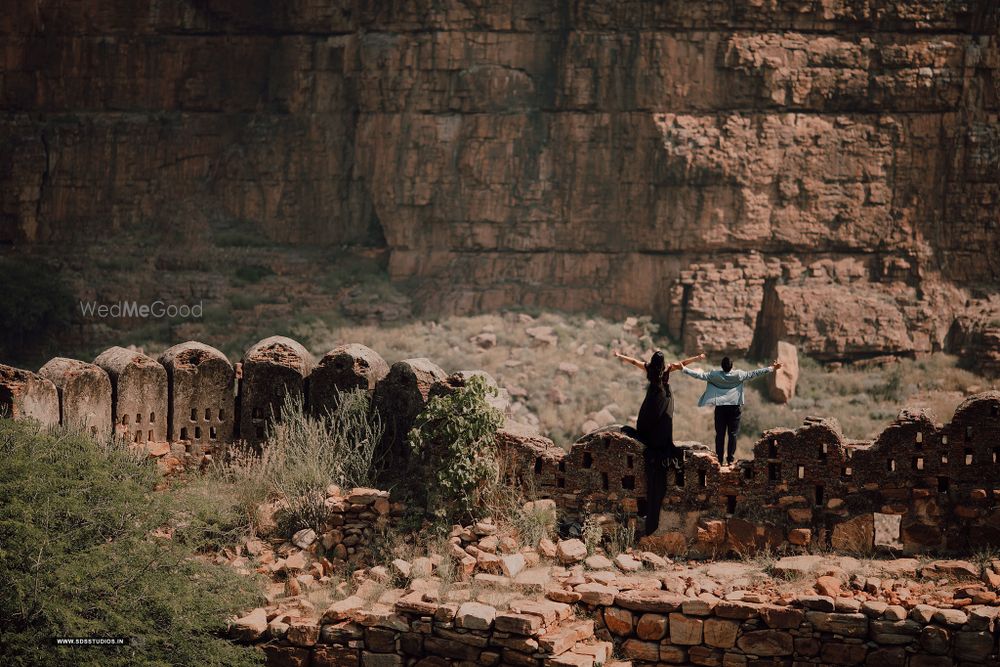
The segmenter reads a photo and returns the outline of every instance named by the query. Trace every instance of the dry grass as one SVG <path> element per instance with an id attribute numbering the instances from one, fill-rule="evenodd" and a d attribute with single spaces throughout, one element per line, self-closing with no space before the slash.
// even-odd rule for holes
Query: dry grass
<path id="1" fill-rule="evenodd" d="M 611 351 L 616 348 L 635 355 L 647 356 L 657 346 L 675 359 L 681 352 L 644 318 L 628 329 L 620 322 L 582 315 L 542 314 L 527 322 L 522 314 L 510 312 L 409 323 L 397 326 L 349 326 L 332 330 L 319 320 L 298 326 L 294 333 L 318 355 L 342 342 L 360 342 L 376 350 L 390 362 L 413 357 L 427 357 L 449 372 L 467 369 L 482 369 L 491 373 L 504 387 L 527 390 L 527 396 L 514 398 L 515 420 L 537 424 L 542 433 L 565 447 L 581 436 L 587 418 L 607 406 L 617 423 L 633 423 L 646 387 L 642 372 L 613 358 Z M 745 458 L 762 430 L 775 427 L 797 427 L 808 414 L 837 417 L 847 438 L 871 438 L 887 425 L 905 403 L 930 408 L 940 421 L 947 421 L 970 388 L 989 387 L 989 381 L 957 367 L 955 358 L 937 353 L 922 360 L 904 360 L 883 368 L 855 368 L 848 366 L 831 371 L 803 357 L 797 396 L 787 405 L 770 404 L 763 393 L 765 379 L 759 380 L 748 388 L 739 455 Z M 703 383 L 684 376 L 675 376 L 670 383 L 675 397 L 675 440 L 697 440 L 711 445 L 714 440 L 712 409 L 696 407 Z M 550 325 L 559 341 L 553 346 L 539 344 L 531 338 L 526 329 Z M 482 332 L 493 332 L 497 346 L 483 351 L 469 339 Z M 578 369 L 574 375 L 560 369 L 560 364 L 574 364 Z M 738 368 L 749 368 L 754 365 L 738 359 Z"/>

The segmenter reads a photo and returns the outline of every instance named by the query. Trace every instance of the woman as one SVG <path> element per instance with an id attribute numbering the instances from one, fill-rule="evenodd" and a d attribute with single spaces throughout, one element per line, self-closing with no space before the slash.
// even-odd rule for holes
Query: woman
<path id="1" fill-rule="evenodd" d="M 680 469 L 679 453 L 673 442 L 672 433 L 673 400 L 669 385 L 669 374 L 704 358 L 704 354 L 667 365 L 662 351 L 655 351 L 648 363 L 615 352 L 615 357 L 645 370 L 648 382 L 646 394 L 639 411 L 636 428 L 637 438 L 645 447 L 644 455 L 646 471 L 646 482 L 647 508 L 645 524 L 645 535 L 651 535 L 657 528 L 660 508 L 666 489 L 666 470 L 669 465 Z"/>

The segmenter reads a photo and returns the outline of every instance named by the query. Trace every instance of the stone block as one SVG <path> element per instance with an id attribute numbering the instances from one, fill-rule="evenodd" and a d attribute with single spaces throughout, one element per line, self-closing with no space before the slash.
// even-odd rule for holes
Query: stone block
<path id="1" fill-rule="evenodd" d="M 793 638 L 788 632 L 768 629 L 746 632 L 736 641 L 739 649 L 749 654 L 765 657 L 791 655 L 794 649 Z"/>
<path id="2" fill-rule="evenodd" d="M 726 649 L 731 648 L 735 645 L 737 636 L 739 629 L 739 623 L 735 621 L 716 618 L 705 618 L 703 631 L 704 635 L 704 643 L 711 647 Z"/>
<path id="3" fill-rule="evenodd" d="M 637 636 L 641 639 L 649 641 L 658 641 L 666 635 L 668 627 L 668 620 L 667 616 L 661 614 L 645 613 L 639 619 L 635 629 Z"/>
<path id="4" fill-rule="evenodd" d="M 617 607 L 608 607 L 604 609 L 603 616 L 605 624 L 609 631 L 613 634 L 622 637 L 626 637 L 630 636 L 634 628 L 635 619 L 631 611 Z"/>
<path id="5" fill-rule="evenodd" d="M 671 613 L 669 616 L 669 630 L 671 643 L 678 645 L 696 645 L 702 643 L 703 633 L 703 619 L 689 617 L 679 613 Z"/>

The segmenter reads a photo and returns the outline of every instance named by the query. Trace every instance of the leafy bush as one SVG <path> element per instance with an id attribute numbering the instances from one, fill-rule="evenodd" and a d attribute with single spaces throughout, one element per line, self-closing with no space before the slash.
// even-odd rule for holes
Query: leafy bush
<path id="1" fill-rule="evenodd" d="M 234 447 L 215 473 L 222 479 L 234 485 L 239 505 L 251 524 L 259 526 L 260 518 L 257 513 L 260 504 L 271 498 L 281 499 L 284 506 L 280 519 L 292 530 L 309 527 L 319 531 L 328 514 L 325 507 L 326 490 L 331 484 L 347 488 L 372 485 L 376 447 L 382 436 L 383 427 L 377 414 L 371 410 L 368 391 L 358 389 L 338 394 L 332 411 L 318 417 L 305 413 L 301 398 L 287 395 L 280 410 L 280 418 L 271 420 L 260 454 L 244 448 Z"/>
<path id="2" fill-rule="evenodd" d="M 167 524 L 174 510 L 171 495 L 152 492 L 159 475 L 144 457 L 133 455 L 124 443 L 113 441 L 98 443 L 83 434 L 57 429 L 45 432 L 35 423 L 0 422 L 0 580 L 1 653 L 5 665 L 145 665 L 192 664 L 243 665 L 258 664 L 258 655 L 221 637 L 226 617 L 261 601 L 256 582 L 227 567 L 207 564 L 193 558 L 190 549 L 153 531 Z M 112 648 L 53 647 L 53 638 L 61 636 L 119 636 L 135 638 L 130 645 Z"/>
<path id="3" fill-rule="evenodd" d="M 464 387 L 457 388 L 447 395 L 432 398 L 418 416 L 408 438 L 414 457 L 423 468 L 417 493 L 423 495 L 424 505 L 429 514 L 440 520 L 458 521 L 483 515 L 487 505 L 481 500 L 495 493 L 501 479 L 496 434 L 503 422 L 503 415 L 487 403 L 487 395 L 497 393 L 481 376 L 472 376 Z"/>

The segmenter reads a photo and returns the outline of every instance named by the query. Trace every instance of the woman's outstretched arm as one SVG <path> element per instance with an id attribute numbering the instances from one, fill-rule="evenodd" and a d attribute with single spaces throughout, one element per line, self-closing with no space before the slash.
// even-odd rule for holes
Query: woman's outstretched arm
<path id="1" fill-rule="evenodd" d="M 627 356 L 622 354 L 616 350 L 613 351 L 614 356 L 626 363 L 629 363 L 641 369 L 646 369 L 646 364 L 640 360 Z"/>
<path id="2" fill-rule="evenodd" d="M 666 371 L 668 373 L 681 370 L 686 366 L 705 358 L 705 354 L 704 353 L 669 364 Z"/>

